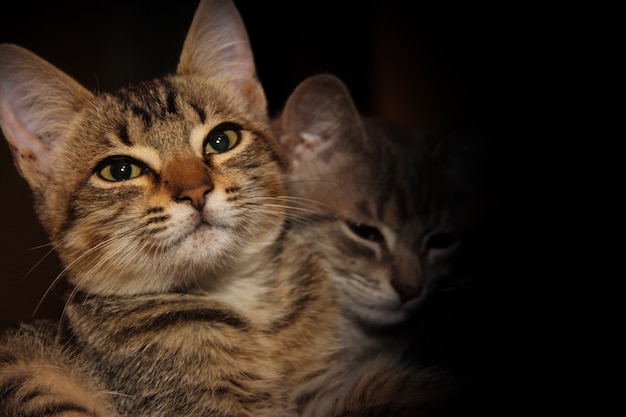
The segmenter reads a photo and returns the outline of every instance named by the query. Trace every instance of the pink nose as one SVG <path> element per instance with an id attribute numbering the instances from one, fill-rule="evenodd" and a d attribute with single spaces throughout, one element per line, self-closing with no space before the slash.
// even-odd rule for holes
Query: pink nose
<path id="1" fill-rule="evenodd" d="M 393 273 L 391 283 L 402 301 L 405 302 L 417 297 L 421 294 L 424 284 L 424 278 L 419 259 L 416 254 L 404 246 L 398 245 L 395 255 Z"/>
<path id="2" fill-rule="evenodd" d="M 208 184 L 201 184 L 201 185 L 190 187 L 182 190 L 178 195 L 176 199 L 181 201 L 186 200 L 190 201 L 192 205 L 196 210 L 201 211 L 205 205 L 206 195 L 212 190 L 212 186 Z"/>

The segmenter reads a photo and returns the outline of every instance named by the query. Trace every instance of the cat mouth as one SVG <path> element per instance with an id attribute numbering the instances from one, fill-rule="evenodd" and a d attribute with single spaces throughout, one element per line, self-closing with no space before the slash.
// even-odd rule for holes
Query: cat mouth
<path id="1" fill-rule="evenodd" d="M 190 234 L 191 235 L 198 233 L 201 233 L 205 231 L 209 231 L 220 228 L 224 227 L 214 222 L 209 221 L 205 219 L 201 219 L 198 223 L 193 229 Z"/>
<path id="2" fill-rule="evenodd" d="M 196 230 L 199 229 L 207 227 L 211 228 L 213 225 L 211 222 L 206 220 L 207 219 L 202 218 L 196 227 Z"/>
<path id="3" fill-rule="evenodd" d="M 207 231 L 213 231 L 217 229 L 229 229 L 232 228 L 222 222 L 215 221 L 211 219 L 209 219 L 202 217 L 188 235 L 192 235 L 197 233 L 201 233 Z"/>
<path id="4" fill-rule="evenodd" d="M 218 226 L 211 222 L 204 219 L 201 219 L 185 233 L 176 240 L 176 244 L 180 244 L 186 241 L 191 238 L 198 237 L 202 236 L 204 233 L 208 233 L 215 230 Z"/>
<path id="5" fill-rule="evenodd" d="M 223 220 L 223 214 L 218 210 L 214 210 L 209 207 L 205 207 L 205 208 L 199 215 L 196 219 L 197 223 L 196 225 L 196 229 L 209 227 L 210 228 L 229 228 L 227 224 Z"/>
<path id="6" fill-rule="evenodd" d="M 199 230 L 208 228 L 213 229 L 230 229 L 231 227 L 225 223 L 209 217 L 207 216 L 202 216 L 199 220 L 198 224 L 196 225 L 195 230 Z"/>

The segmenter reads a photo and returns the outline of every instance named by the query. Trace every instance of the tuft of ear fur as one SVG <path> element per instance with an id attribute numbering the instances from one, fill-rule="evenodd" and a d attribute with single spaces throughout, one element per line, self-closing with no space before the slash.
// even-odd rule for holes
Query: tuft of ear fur
<path id="1" fill-rule="evenodd" d="M 336 76 L 329 74 L 320 74 L 308 78 L 298 85 L 288 99 L 281 116 L 281 129 L 283 134 L 281 140 L 289 151 L 292 169 L 314 159 L 329 160 L 341 149 L 353 146 L 366 147 L 366 138 L 360 116 L 345 84 Z M 344 143 L 336 144 L 343 138 L 352 138 Z"/>
<path id="2" fill-rule="evenodd" d="M 198 6 L 185 40 L 177 69 L 177 74 L 198 75 L 206 78 L 217 79 L 235 93 L 243 95 L 249 105 L 249 111 L 261 111 L 266 115 L 267 107 L 265 95 L 257 76 L 252 52 L 247 32 L 243 21 L 237 9 L 232 1 L 216 0 L 202 0 Z"/>
<path id="3" fill-rule="evenodd" d="M 10 146 L 17 169 L 28 182 L 36 195 L 45 191 L 53 169 L 49 156 L 60 139 L 66 137 L 79 110 L 93 98 L 93 94 L 63 72 L 28 50 L 12 44 L 0 44 L 0 126 Z"/>

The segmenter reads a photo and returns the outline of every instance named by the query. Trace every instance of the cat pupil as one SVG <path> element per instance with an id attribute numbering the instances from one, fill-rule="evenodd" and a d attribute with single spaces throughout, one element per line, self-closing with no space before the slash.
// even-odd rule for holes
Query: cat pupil
<path id="1" fill-rule="evenodd" d="M 139 165 L 128 158 L 120 157 L 114 157 L 113 160 L 108 160 L 101 164 L 98 173 L 100 177 L 106 180 L 115 182 L 128 180 L 140 176 L 144 169 Z"/>
<path id="2" fill-rule="evenodd" d="M 122 180 L 129 179 L 132 173 L 132 167 L 130 163 L 126 162 L 117 162 L 119 163 L 112 164 L 110 170 L 112 177 L 118 180 Z"/>
<path id="3" fill-rule="evenodd" d="M 219 152 L 222 152 L 228 149 L 228 138 L 225 138 L 224 135 L 219 135 L 221 136 L 214 137 L 212 143 L 212 147 Z"/>
<path id="4" fill-rule="evenodd" d="M 205 154 L 217 153 L 221 153 L 225 152 L 229 150 L 238 142 L 239 138 L 239 132 L 231 129 L 224 130 L 220 130 L 210 134 L 207 139 L 205 145 Z"/>

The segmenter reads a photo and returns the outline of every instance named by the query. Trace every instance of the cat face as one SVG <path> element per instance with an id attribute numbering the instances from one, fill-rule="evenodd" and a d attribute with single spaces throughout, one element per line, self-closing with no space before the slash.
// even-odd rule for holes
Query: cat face
<path id="1" fill-rule="evenodd" d="M 312 246 L 322 254 L 340 291 L 343 305 L 349 315 L 369 325 L 390 325 L 406 320 L 431 289 L 434 282 L 450 273 L 451 260 L 458 246 L 458 241 L 438 200 L 427 193 L 433 187 L 426 143 L 417 139 L 405 142 L 399 135 L 359 116 L 344 85 L 336 77 L 321 75 L 306 80 L 293 93 L 286 105 L 277 129 L 290 155 L 289 178 L 291 193 L 301 199 L 303 208 L 293 216 L 309 216 L 305 224 L 312 222 L 314 227 L 302 227 L 303 233 L 311 234 Z"/>
<path id="2" fill-rule="evenodd" d="M 163 291 L 186 287 L 216 285 L 220 273 L 234 266 L 239 257 L 252 257 L 271 244 L 281 229 L 283 210 L 280 197 L 284 195 L 283 163 L 278 144 L 269 130 L 264 93 L 257 80 L 245 29 L 232 3 L 203 1 L 198 8 L 184 46 L 176 74 L 130 86 L 111 94 L 93 95 L 59 70 L 33 54 L 15 45 L 0 45 L 0 122 L 18 168 L 34 192 L 38 214 L 74 284 L 93 293 L 120 294 Z"/>

